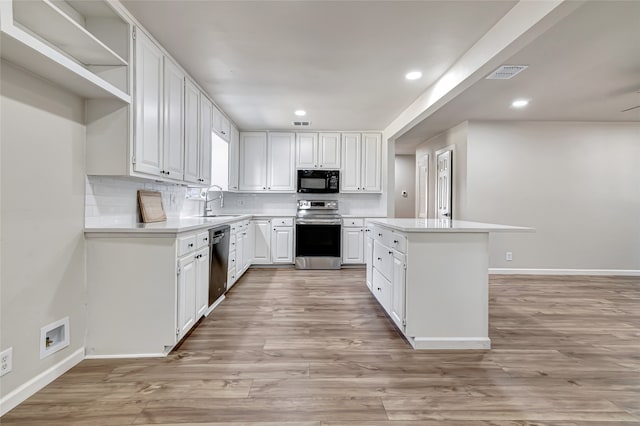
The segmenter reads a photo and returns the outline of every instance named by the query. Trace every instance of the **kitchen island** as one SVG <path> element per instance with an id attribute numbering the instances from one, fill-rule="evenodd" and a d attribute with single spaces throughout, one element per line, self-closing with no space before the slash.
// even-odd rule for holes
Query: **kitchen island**
<path id="1" fill-rule="evenodd" d="M 457 349 L 490 349 L 490 339 L 488 335 L 488 254 L 489 234 L 493 232 L 530 232 L 534 229 L 519 227 L 455 220 L 429 219 L 368 219 L 366 229 L 367 238 L 366 243 L 367 286 L 414 349 L 450 350 Z"/>

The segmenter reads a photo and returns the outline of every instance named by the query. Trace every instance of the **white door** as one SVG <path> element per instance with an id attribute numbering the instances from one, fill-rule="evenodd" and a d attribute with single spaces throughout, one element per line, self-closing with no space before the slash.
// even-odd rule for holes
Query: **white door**
<path id="1" fill-rule="evenodd" d="M 188 182 L 199 183 L 200 152 L 199 143 L 199 113 L 200 93 L 197 87 L 191 81 L 187 79 L 185 84 L 184 139 L 185 143 L 184 156 L 184 180 Z"/>
<path id="2" fill-rule="evenodd" d="M 267 165 L 268 179 L 267 190 L 272 191 L 295 191 L 295 133 L 278 133 L 274 132 L 268 134 L 268 148 Z"/>
<path id="3" fill-rule="evenodd" d="M 296 167 L 300 169 L 312 169 L 317 167 L 317 143 L 318 133 L 296 133 Z"/>
<path id="4" fill-rule="evenodd" d="M 240 137 L 239 158 L 240 162 L 239 173 L 239 191 L 264 191 L 267 189 L 266 180 L 267 175 L 266 171 L 267 157 L 267 134 L 264 132 L 241 132 Z"/>
<path id="5" fill-rule="evenodd" d="M 418 159 L 416 165 L 416 187 L 417 191 L 416 206 L 416 217 L 422 218 L 426 218 L 428 214 L 429 176 L 429 155 L 426 154 Z"/>
<path id="6" fill-rule="evenodd" d="M 393 268 L 392 296 L 390 316 L 399 328 L 404 332 L 404 327 L 405 295 L 405 256 L 394 251 Z"/>
<path id="7" fill-rule="evenodd" d="M 342 227 L 342 263 L 347 264 L 360 264 L 364 263 L 364 255 L 363 253 L 364 245 L 363 241 L 364 237 L 364 228 L 346 227 Z"/>
<path id="8" fill-rule="evenodd" d="M 165 57 L 164 60 L 164 100 L 163 104 L 164 114 L 163 168 L 162 173 L 165 177 L 178 180 L 183 180 L 184 174 L 184 160 L 183 156 L 184 148 L 184 98 L 185 76 L 171 60 Z"/>
<path id="9" fill-rule="evenodd" d="M 361 185 L 361 148 L 360 139 L 361 135 L 358 133 L 343 133 L 341 144 L 341 167 L 340 184 L 342 192 L 355 192 L 360 191 Z"/>
<path id="10" fill-rule="evenodd" d="M 191 255 L 180 261 L 180 272 L 178 276 L 177 295 L 177 318 L 178 322 L 177 326 L 178 336 L 177 340 L 180 340 L 190 329 L 195 324 L 196 304 L 196 276 L 195 257 Z"/>
<path id="11" fill-rule="evenodd" d="M 320 168 L 331 169 L 340 169 L 340 134 L 336 132 L 332 132 L 330 133 L 319 133 L 318 154 L 318 165 Z"/>
<path id="12" fill-rule="evenodd" d="M 253 264 L 270 264 L 271 262 L 271 220 L 254 220 L 254 237 L 255 239 L 253 255 Z"/>
<path id="13" fill-rule="evenodd" d="M 271 247 L 272 263 L 293 263 L 293 227 L 275 227 L 272 229 L 271 240 Z"/>
<path id="14" fill-rule="evenodd" d="M 200 144 L 200 176 L 199 180 L 201 184 L 207 185 L 211 185 L 211 166 L 212 144 L 212 119 L 213 103 L 201 94 L 200 99 L 200 130 L 199 134 Z"/>
<path id="15" fill-rule="evenodd" d="M 209 247 L 207 246 L 196 252 L 196 297 L 195 295 L 196 303 L 196 320 L 203 316 L 208 307 L 209 285 L 209 271 L 210 267 L 209 258 Z"/>
<path id="16" fill-rule="evenodd" d="M 436 195 L 436 217 L 440 219 L 452 219 L 452 213 L 452 149 L 440 151 L 436 152 L 436 162 L 437 166 L 436 170 L 437 174 Z"/>
<path id="17" fill-rule="evenodd" d="M 134 171 L 161 176 L 162 148 L 162 130 L 163 66 L 163 55 L 159 48 L 141 31 L 137 31 L 135 47 L 135 105 L 136 109 L 135 132 L 135 150 Z"/>
<path id="18" fill-rule="evenodd" d="M 361 153 L 362 157 L 362 165 L 361 190 L 372 192 L 381 192 L 381 170 L 382 164 L 381 160 L 382 146 L 381 134 L 371 133 L 366 133 L 362 135 Z"/>
<path id="19" fill-rule="evenodd" d="M 233 126 L 230 131 L 231 131 L 228 152 L 228 157 L 229 165 L 228 163 L 229 182 L 228 186 L 230 191 L 238 191 L 238 183 L 239 153 L 239 131 Z"/>

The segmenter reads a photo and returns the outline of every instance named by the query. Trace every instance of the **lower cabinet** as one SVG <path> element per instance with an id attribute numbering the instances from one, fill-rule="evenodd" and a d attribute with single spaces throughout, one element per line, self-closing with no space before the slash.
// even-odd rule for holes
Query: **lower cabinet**
<path id="1" fill-rule="evenodd" d="M 255 242 L 254 249 L 253 264 L 271 264 L 271 219 L 258 219 L 251 221 L 254 227 L 254 234 Z"/>
<path id="2" fill-rule="evenodd" d="M 360 218 L 343 218 L 342 237 L 342 264 L 361 264 L 365 263 L 365 259 L 364 255 L 365 249 L 365 235 L 364 219 Z"/>
<path id="3" fill-rule="evenodd" d="M 293 226 L 284 227 L 286 226 L 277 226 L 272 229 L 271 239 L 272 247 L 271 251 L 272 263 L 293 263 Z"/>
<path id="4" fill-rule="evenodd" d="M 208 306 L 209 292 L 209 277 L 210 265 L 209 248 L 208 246 L 201 249 L 197 252 L 195 257 L 196 269 L 196 318 L 199 318 L 203 316 L 207 310 Z"/>
<path id="5" fill-rule="evenodd" d="M 180 260 L 178 269 L 177 288 L 177 340 L 179 340 L 189 331 L 196 321 L 196 299 L 197 277 L 197 270 L 194 256 L 188 256 Z"/>
<path id="6" fill-rule="evenodd" d="M 253 260 L 254 230 L 253 224 L 248 220 L 242 220 L 231 224 L 230 229 L 231 233 L 230 237 L 228 265 L 227 290 L 231 288 L 250 266 Z"/>

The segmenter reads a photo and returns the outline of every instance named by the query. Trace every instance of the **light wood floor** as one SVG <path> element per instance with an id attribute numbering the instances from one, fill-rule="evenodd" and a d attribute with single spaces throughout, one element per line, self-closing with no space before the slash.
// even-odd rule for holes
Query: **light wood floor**
<path id="1" fill-rule="evenodd" d="M 2 425 L 64 425 L 187 424 L 275 426 L 366 425 L 588 425 L 640 424 L 640 278 L 496 276 L 491 278 L 490 324 L 493 349 L 487 352 L 435 353 L 411 350 L 366 289 L 363 270 L 319 271 L 297 271 L 290 269 L 251 269 L 231 291 L 227 300 L 199 325 L 180 347 L 165 359 L 112 360 L 86 360 L 2 418 Z"/>

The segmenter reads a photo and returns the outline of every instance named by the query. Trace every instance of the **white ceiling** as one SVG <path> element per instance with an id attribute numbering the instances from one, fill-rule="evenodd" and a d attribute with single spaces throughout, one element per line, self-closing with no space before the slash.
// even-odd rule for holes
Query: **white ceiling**
<path id="1" fill-rule="evenodd" d="M 640 108 L 621 113 L 625 109 L 640 105 L 640 1 L 611 1 L 603 2 L 589 1 L 572 13 L 505 62 L 509 64 L 526 64 L 530 67 L 510 80 L 481 80 L 402 136 L 396 141 L 397 153 L 413 153 L 415 145 L 465 120 L 537 120 L 562 121 L 640 121 Z M 528 108 L 518 110 L 510 107 L 511 101 L 517 98 L 531 99 Z"/>
<path id="2" fill-rule="evenodd" d="M 241 129 L 290 129 L 295 109 L 306 109 L 313 129 L 365 130 L 383 129 L 395 118 L 518 2 L 514 1 L 177 1 L 124 0 L 123 4 L 182 65 Z M 405 72 L 420 69 L 424 75 L 421 80 L 410 82 L 404 79 Z"/>

